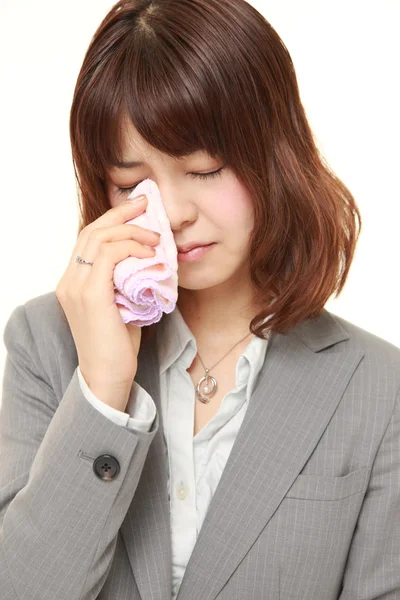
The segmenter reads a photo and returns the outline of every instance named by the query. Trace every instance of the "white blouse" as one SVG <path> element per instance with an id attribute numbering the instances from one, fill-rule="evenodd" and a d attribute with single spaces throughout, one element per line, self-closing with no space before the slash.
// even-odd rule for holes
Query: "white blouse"
<path id="1" fill-rule="evenodd" d="M 160 387 L 162 419 L 164 426 L 164 435 L 168 452 L 168 477 L 170 509 L 172 561 L 172 600 L 176 598 L 188 562 L 212 498 L 218 484 L 244 417 L 266 355 L 268 341 L 253 337 L 239 358 L 236 367 L 236 387 L 225 395 L 217 414 L 193 437 L 194 422 L 195 390 L 192 380 L 186 370 L 192 364 L 197 352 L 196 341 L 177 307 L 171 314 L 165 314 L 157 326 L 157 347 L 160 370 Z M 78 367 L 78 376 L 83 394 L 92 405 L 117 424 L 141 431 L 149 431 L 156 415 L 156 406 L 151 396 L 137 383 L 133 382 L 134 393 L 126 408 L 129 414 L 117 410 L 100 401 L 89 389 Z"/>

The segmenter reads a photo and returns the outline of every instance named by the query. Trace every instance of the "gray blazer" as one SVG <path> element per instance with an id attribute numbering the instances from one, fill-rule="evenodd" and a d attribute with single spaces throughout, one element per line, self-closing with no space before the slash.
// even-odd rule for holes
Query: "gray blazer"
<path id="1" fill-rule="evenodd" d="M 301 323 L 287 335 L 273 335 L 256 389 L 198 537 L 178 595 L 178 600 L 384 600 L 400 599 L 400 349 L 325 310 L 319 318 Z M 165 448 L 158 382 L 158 367 L 154 339 L 141 347 L 136 381 L 151 394 L 159 411 L 150 433 L 136 432 L 113 423 L 93 407 L 82 395 L 77 377 L 77 355 L 70 329 L 53 291 L 15 308 L 3 332 L 7 353 L 0 418 L 0 599 L 7 600 L 171 600 L 171 548 Z"/>

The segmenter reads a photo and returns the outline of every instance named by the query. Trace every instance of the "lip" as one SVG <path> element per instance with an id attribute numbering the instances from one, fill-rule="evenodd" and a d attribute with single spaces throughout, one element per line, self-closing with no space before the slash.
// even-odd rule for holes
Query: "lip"
<path id="1" fill-rule="evenodd" d="M 216 245 L 214 241 L 213 243 L 205 245 L 193 247 L 190 251 L 182 252 L 178 252 L 178 262 L 188 262 L 192 261 L 197 260 L 204 256 L 210 249 Z"/>
<path id="2" fill-rule="evenodd" d="M 195 241 L 190 243 L 182 245 L 177 245 L 177 249 L 179 253 L 184 253 L 188 252 L 194 248 L 211 245 L 210 244 L 212 243 L 203 243 L 199 241 Z"/>

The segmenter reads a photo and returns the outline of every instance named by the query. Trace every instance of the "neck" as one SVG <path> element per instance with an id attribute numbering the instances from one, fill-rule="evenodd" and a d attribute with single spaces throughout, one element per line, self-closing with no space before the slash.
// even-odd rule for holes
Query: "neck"
<path id="1" fill-rule="evenodd" d="M 193 291 L 180 288 L 177 305 L 186 323 L 199 343 L 203 342 L 214 345 L 227 345 L 237 342 L 249 332 L 250 321 L 254 318 L 258 311 L 247 295 L 237 293 L 231 294 L 227 297 L 218 292 L 213 293 L 210 289 Z"/>

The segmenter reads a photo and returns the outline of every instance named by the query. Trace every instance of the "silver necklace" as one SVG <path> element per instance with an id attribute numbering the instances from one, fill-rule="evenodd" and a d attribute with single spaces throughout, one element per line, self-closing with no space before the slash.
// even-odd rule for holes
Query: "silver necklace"
<path id="1" fill-rule="evenodd" d="M 196 387 L 196 396 L 201 402 L 206 404 L 210 402 L 211 397 L 214 395 L 217 390 L 218 385 L 216 380 L 213 376 L 209 375 L 210 370 L 219 364 L 229 353 L 241 342 L 252 333 L 248 333 L 230 350 L 211 368 L 206 368 L 198 352 L 197 354 L 205 370 L 205 375 L 201 378 Z"/>

